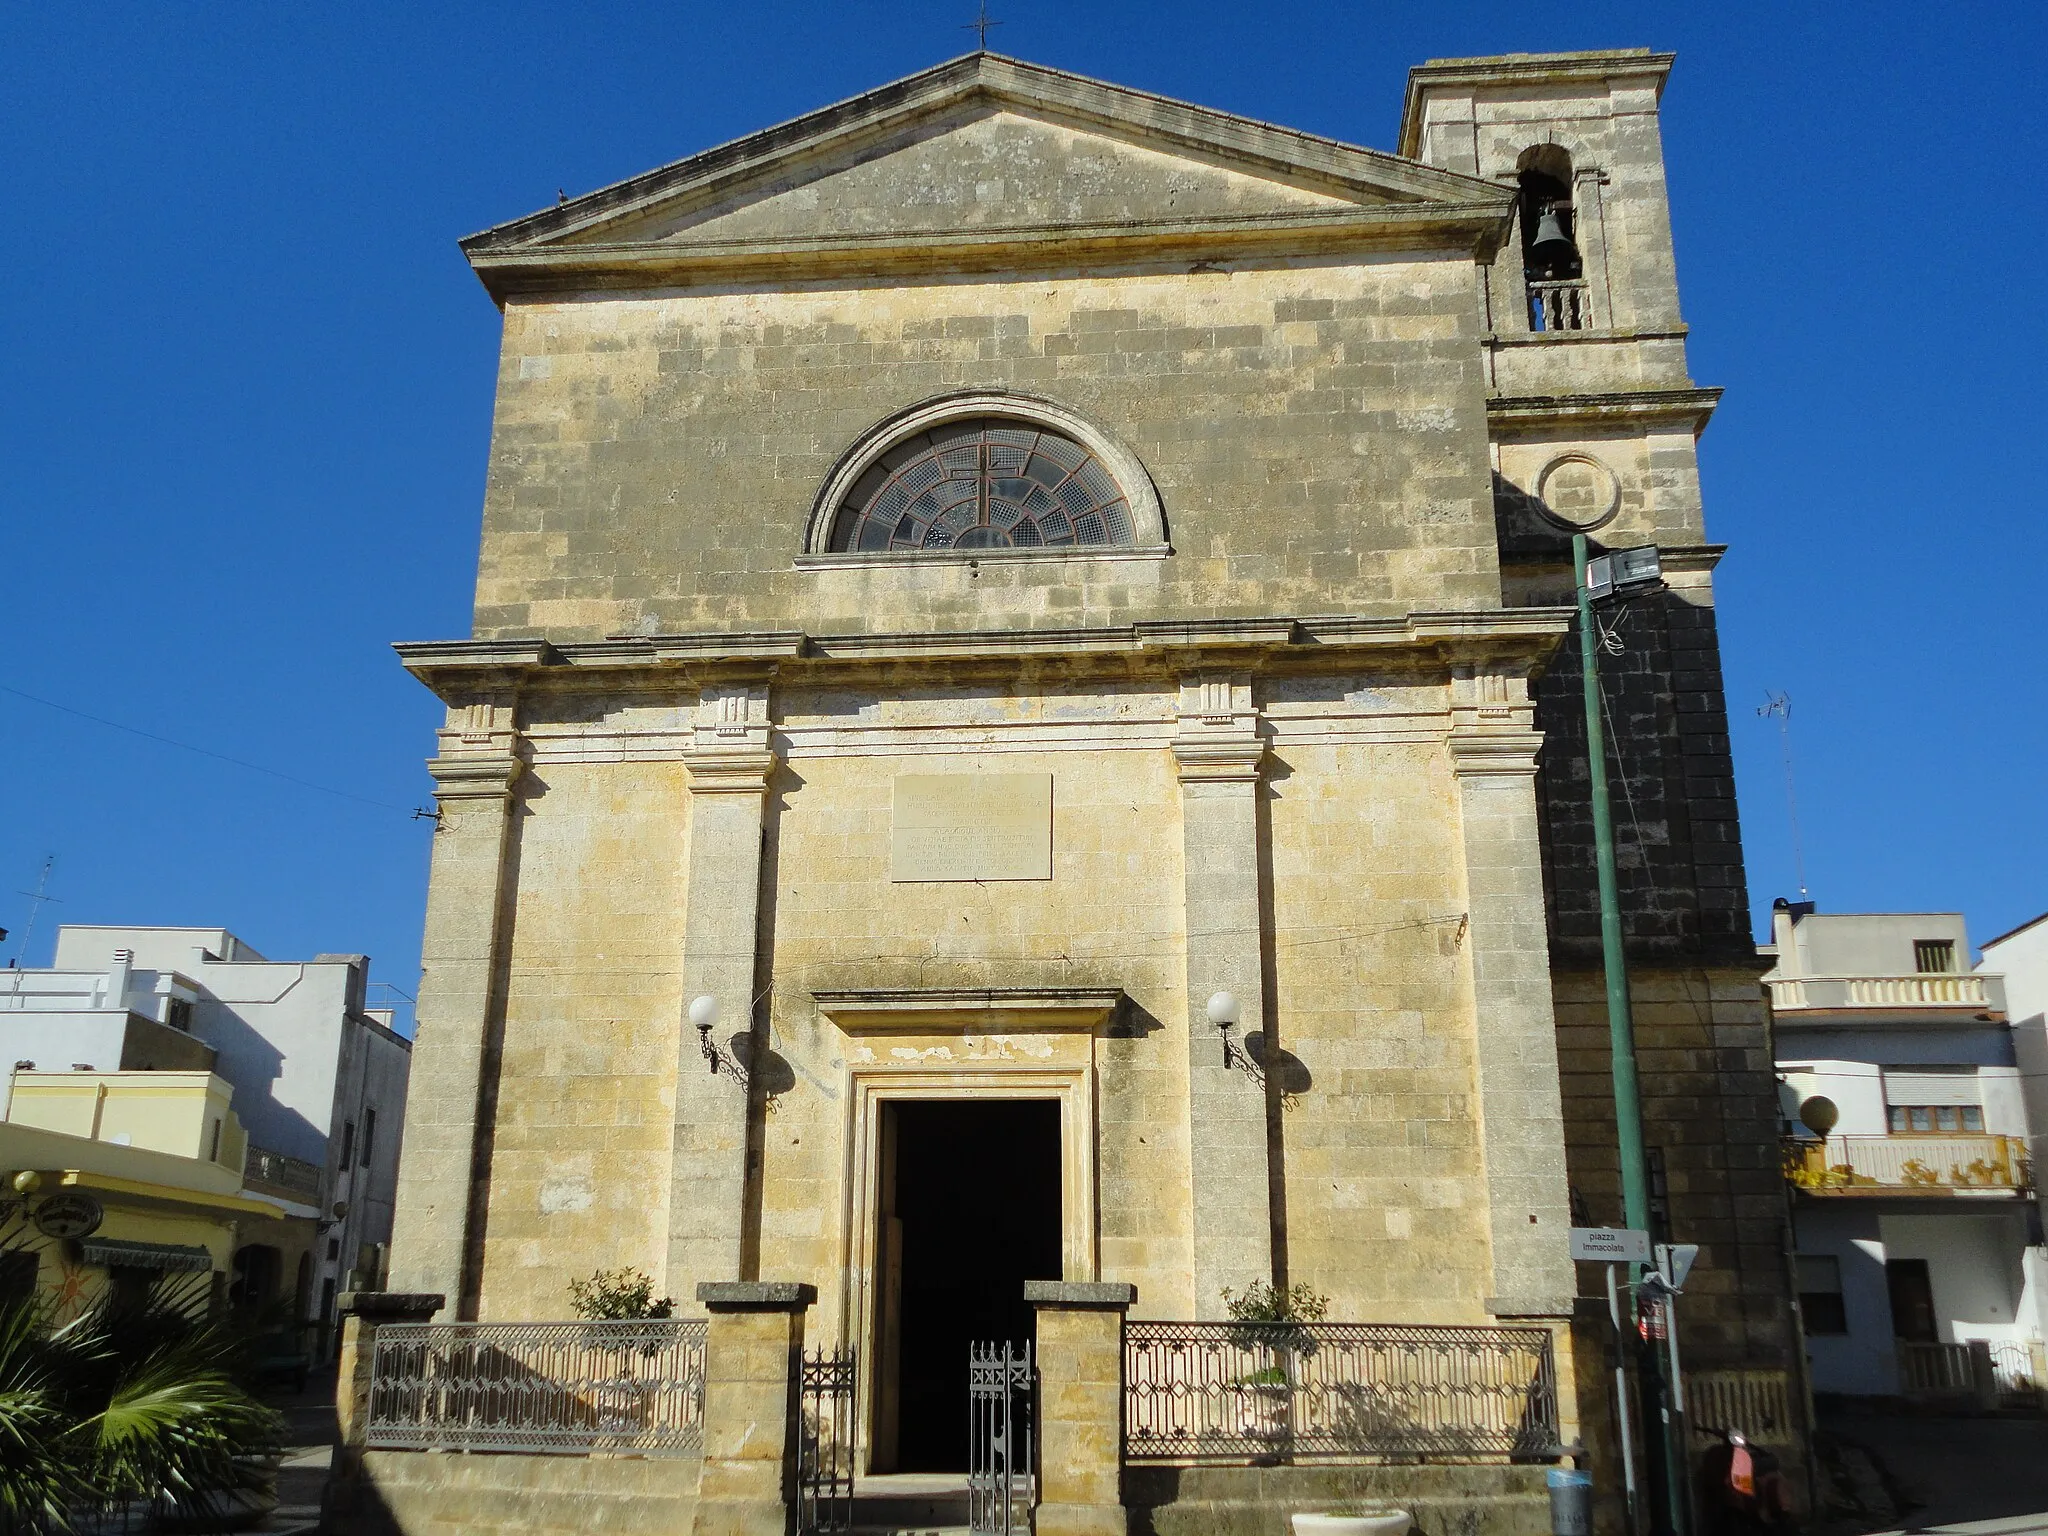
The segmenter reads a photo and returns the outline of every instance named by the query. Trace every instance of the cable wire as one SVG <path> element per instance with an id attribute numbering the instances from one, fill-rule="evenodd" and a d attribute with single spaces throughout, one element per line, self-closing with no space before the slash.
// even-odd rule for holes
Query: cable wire
<path id="1" fill-rule="evenodd" d="M 0 684 L 0 692 L 35 704 L 150 741 L 189 752 L 274 778 L 311 790 L 364 804 L 409 814 L 415 809 L 314 782 L 271 768 L 104 718 Z"/>

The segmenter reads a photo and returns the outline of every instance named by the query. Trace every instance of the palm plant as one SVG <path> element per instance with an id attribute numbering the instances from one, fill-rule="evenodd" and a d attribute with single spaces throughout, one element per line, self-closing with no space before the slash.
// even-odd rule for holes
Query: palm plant
<path id="1" fill-rule="evenodd" d="M 35 1536 L 75 1530 L 140 1506 L 160 1521 L 189 1526 L 222 1525 L 267 1478 L 266 1460 L 279 1446 L 283 1421 L 251 1395 L 240 1380 L 247 1347 L 242 1325 L 213 1311 L 202 1288 L 206 1277 L 166 1278 L 132 1300 L 110 1295 L 62 1325 L 35 1296 L 0 1299 L 0 1536 Z"/>

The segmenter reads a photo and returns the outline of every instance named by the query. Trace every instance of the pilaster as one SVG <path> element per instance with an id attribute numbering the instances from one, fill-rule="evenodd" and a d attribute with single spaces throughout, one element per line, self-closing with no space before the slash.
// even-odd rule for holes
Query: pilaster
<path id="1" fill-rule="evenodd" d="M 394 1220 L 391 1283 L 401 1290 L 453 1297 L 458 1318 L 474 1317 L 476 1301 L 471 1249 L 481 1185 L 476 1164 L 491 1034 L 501 1002 L 497 992 L 505 899 L 505 874 L 516 783 L 523 771 L 510 692 L 451 704 L 436 757 L 428 763 L 438 804 L 422 950 L 422 971 Z"/>
<path id="2" fill-rule="evenodd" d="M 1466 945 L 1474 1002 L 1481 1131 L 1489 1205 L 1492 1282 L 1487 1308 L 1499 1317 L 1568 1318 L 1577 1280 L 1567 1249 L 1570 1220 L 1555 1021 L 1553 1015 L 1534 784 L 1541 736 L 1535 731 L 1527 677 L 1502 670 L 1460 666 L 1453 669 L 1448 747 L 1458 787 L 1467 895 Z"/>
<path id="3" fill-rule="evenodd" d="M 726 1062 L 750 1060 L 750 1046 L 734 1051 L 734 1041 L 751 1036 L 767 790 L 778 760 L 768 739 L 770 668 L 705 684 L 696 710 L 693 745 L 683 755 L 689 774 L 690 815 L 685 875 L 682 994 L 684 1009 L 699 996 L 714 998 L 719 1012 L 711 1041 Z M 678 1020 L 678 1051 L 665 1287 L 671 1295 L 703 1281 L 730 1281 L 741 1278 L 749 1088 L 728 1067 L 714 1072 L 687 1014 Z"/>
<path id="4" fill-rule="evenodd" d="M 1123 1404 L 1123 1322 L 1137 1295 L 1131 1284 L 1026 1281 L 1023 1299 L 1035 1308 L 1040 1398 L 1040 1501 L 1032 1524 L 1037 1536 L 1125 1536 L 1129 1522 L 1122 1502 Z"/>
<path id="5" fill-rule="evenodd" d="M 1173 747 L 1182 793 L 1184 856 L 1193 1308 L 1195 1316 L 1218 1314 L 1222 1290 L 1273 1279 L 1266 1095 L 1262 1084 L 1248 1072 L 1229 1066 L 1224 1041 L 1206 1013 L 1209 997 L 1226 990 L 1238 1000 L 1240 1040 L 1263 1030 L 1266 986 L 1260 889 L 1261 856 L 1258 805 L 1265 746 L 1248 671 L 1202 671 L 1181 679 L 1178 729 Z"/>
<path id="6" fill-rule="evenodd" d="M 376 1336 L 380 1326 L 387 1323 L 424 1323 L 445 1306 L 445 1296 L 384 1292 L 343 1292 L 338 1299 L 340 1338 L 335 1394 L 337 1445 L 322 1502 L 322 1529 L 352 1529 L 367 1502 L 363 1459 L 367 1447 Z"/>
<path id="7" fill-rule="evenodd" d="M 695 1294 L 708 1313 L 704 1399 L 702 1465 L 691 1536 L 788 1536 L 795 1524 L 800 1420 L 800 1381 L 807 1309 L 817 1300 L 816 1288 L 799 1282 L 727 1282 L 698 1284 Z"/>

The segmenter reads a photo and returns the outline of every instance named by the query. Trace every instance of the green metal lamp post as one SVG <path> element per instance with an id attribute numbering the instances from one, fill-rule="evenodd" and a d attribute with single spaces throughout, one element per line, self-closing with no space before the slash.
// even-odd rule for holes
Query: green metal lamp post
<path id="1" fill-rule="evenodd" d="M 1584 533 L 1573 536 L 1573 556 L 1582 659 L 1582 676 L 1608 1018 L 1625 1227 L 1648 1232 L 1651 1225 L 1649 1168 L 1644 1139 L 1627 964 L 1623 938 L 1598 665 L 1599 642 L 1588 584 L 1588 542 Z M 1681 1536 L 1687 1531 L 1690 1504 L 1684 1448 L 1673 1444 L 1672 1425 L 1654 1350 L 1638 1351 L 1639 1380 L 1645 1409 L 1658 1413 L 1644 1439 L 1657 1448 L 1665 1487 L 1668 1529 Z M 1641 1281 L 1641 1266 L 1632 1266 L 1632 1279 Z M 1677 1325 L 1667 1308 L 1667 1327 Z"/>

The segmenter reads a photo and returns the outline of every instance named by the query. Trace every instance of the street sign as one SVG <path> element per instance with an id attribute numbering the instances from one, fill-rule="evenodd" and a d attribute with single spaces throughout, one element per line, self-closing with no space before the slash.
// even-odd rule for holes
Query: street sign
<path id="1" fill-rule="evenodd" d="M 1651 1257 L 1649 1234 L 1640 1229 L 1594 1228 L 1575 1228 L 1570 1231 L 1570 1253 L 1573 1260 L 1612 1263 L 1636 1262 L 1647 1263 Z"/>
<path id="2" fill-rule="evenodd" d="M 1700 1248 L 1698 1244 L 1657 1244 L 1656 1249 L 1656 1262 L 1666 1281 L 1673 1291 L 1681 1290 L 1699 1254 Z"/>

